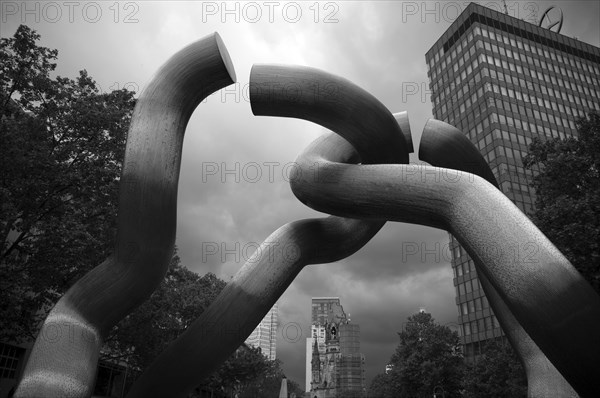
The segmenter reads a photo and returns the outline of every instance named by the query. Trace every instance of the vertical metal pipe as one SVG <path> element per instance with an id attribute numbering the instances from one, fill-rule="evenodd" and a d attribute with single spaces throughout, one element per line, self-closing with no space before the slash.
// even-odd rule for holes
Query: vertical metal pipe
<path id="1" fill-rule="evenodd" d="M 163 65 L 140 95 L 134 110 L 127 140 L 120 187 L 117 239 L 113 255 L 76 282 L 52 309 L 40 330 L 15 395 L 16 398 L 31 397 L 88 397 L 92 394 L 96 367 L 103 338 L 117 322 L 147 298 L 158 285 L 164 276 L 172 256 L 175 238 L 177 193 L 183 138 L 186 126 L 194 108 L 209 94 L 234 82 L 235 74 L 226 49 L 216 32 L 182 49 Z"/>
<path id="2" fill-rule="evenodd" d="M 517 354 L 523 365 L 527 376 L 528 388 L 528 397 L 533 398 L 553 396 L 568 397 L 578 397 L 574 390 L 543 353 L 515 318 L 482 270 L 484 266 L 475 260 L 477 274 L 487 298 L 505 333 L 507 338 Z M 484 158 L 473 144 L 464 134 L 454 127 L 438 120 L 430 119 L 425 125 L 419 148 L 419 159 L 425 161 L 434 166 L 450 168 L 475 174 L 480 176 L 498 188 L 498 183 Z"/>

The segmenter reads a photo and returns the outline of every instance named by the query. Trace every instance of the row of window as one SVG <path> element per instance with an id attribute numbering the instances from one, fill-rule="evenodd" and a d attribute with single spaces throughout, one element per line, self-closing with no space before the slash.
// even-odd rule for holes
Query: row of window
<path id="1" fill-rule="evenodd" d="M 519 150 L 522 149 L 527 149 L 527 146 L 532 142 L 532 138 L 520 132 L 509 131 L 506 129 L 501 130 L 496 128 L 485 135 L 484 143 L 484 147 L 494 142 L 494 146 L 501 145 Z M 469 138 L 477 143 L 477 137 L 481 137 L 482 132 L 478 129 L 483 127 L 483 123 L 479 122 L 473 131 L 469 131 Z M 527 122 L 523 122 L 523 126 L 522 130 L 528 131 L 524 125 Z M 487 139 L 488 135 L 492 138 Z"/>
<path id="2" fill-rule="evenodd" d="M 553 113 L 549 112 L 551 108 L 545 108 L 540 106 L 540 111 L 532 107 L 519 104 L 504 99 L 488 97 L 488 105 L 497 107 L 500 110 L 511 112 L 515 115 L 523 116 L 520 118 L 513 118 L 506 115 L 506 124 L 519 129 L 532 132 L 532 136 L 540 135 L 545 136 L 550 136 L 563 139 L 571 135 L 571 131 L 575 130 L 576 126 L 573 118 L 584 115 L 576 113 L 572 116 L 570 111 L 570 118 L 562 117 L 562 113 Z M 561 128 L 558 130 L 553 130 L 550 135 L 546 134 L 540 129 L 543 125 L 539 126 L 535 123 L 528 122 L 527 120 L 543 121 L 554 125 Z M 498 90 L 503 93 L 496 85 L 492 85 L 492 90 Z M 566 107 L 570 110 L 576 110 L 570 107 Z M 556 104 L 552 102 L 552 109 Z M 504 123 L 501 119 L 500 123 Z M 528 143 L 523 144 L 528 145 Z"/>
<path id="3" fill-rule="evenodd" d="M 536 103 L 533 97 L 529 99 L 526 92 L 521 88 L 526 88 L 537 94 L 541 93 L 555 99 L 562 99 L 578 106 L 594 107 L 594 102 L 588 101 L 583 95 L 574 95 L 564 90 L 559 90 L 557 87 L 564 89 L 568 89 L 580 94 L 583 93 L 588 96 L 592 96 L 593 92 L 589 90 L 588 86 L 582 86 L 572 81 L 571 82 L 552 76 L 547 75 L 525 67 L 525 72 L 517 72 L 521 77 L 525 73 L 526 76 L 531 76 L 544 84 L 524 80 L 513 75 L 503 73 L 498 70 L 497 75 L 503 74 L 497 79 L 511 83 L 520 88 L 510 97 L 520 99 L 516 93 L 522 94 L 522 101 Z M 508 68 L 503 67 L 505 62 L 490 55 L 486 55 L 484 60 L 480 59 L 479 63 L 485 62 L 489 64 L 505 70 L 511 70 L 516 69 L 511 67 L 512 63 L 508 63 Z M 550 83 L 554 85 L 555 89 L 550 88 Z M 541 98 L 537 97 L 538 105 Z M 494 68 L 490 68 L 490 73 Z M 559 108 L 553 108 L 555 111 Z"/>
<path id="4" fill-rule="evenodd" d="M 488 76 L 487 72 L 489 69 L 489 76 L 493 79 L 512 84 L 520 89 L 525 88 L 536 93 L 540 93 L 556 98 L 562 98 L 578 105 L 586 105 L 583 103 L 578 103 L 576 98 L 581 96 L 573 96 L 569 97 L 566 90 L 562 90 L 564 94 L 559 93 L 558 90 L 554 90 L 549 86 L 564 88 L 578 93 L 582 92 L 589 96 L 593 96 L 592 90 L 588 89 L 588 85 L 580 86 L 577 83 L 560 78 L 553 75 L 547 75 L 524 66 L 524 72 L 526 76 L 531 77 L 531 79 L 523 79 L 523 75 L 518 75 L 505 73 L 492 67 L 484 69 L 484 76 Z M 493 66 L 497 64 L 497 59 L 492 56 L 481 54 L 479 58 L 480 63 L 487 63 Z M 527 92 L 523 91 L 525 102 L 534 102 L 533 100 L 528 101 Z"/>
<path id="5" fill-rule="evenodd" d="M 568 66 L 562 66 L 555 62 L 547 62 L 549 58 L 540 58 L 523 53 L 514 52 L 509 49 L 502 46 L 498 46 L 485 40 L 476 40 L 476 48 L 484 49 L 495 55 L 499 55 L 502 59 L 506 59 L 519 61 L 523 64 L 531 67 L 535 67 L 537 72 L 543 69 L 557 74 L 561 76 L 570 78 L 571 80 L 576 79 L 584 83 L 591 85 L 598 85 L 598 80 L 591 78 L 589 74 L 582 74 Z M 518 73 L 520 68 L 519 64 L 515 63 L 513 67 Z"/>
<path id="6" fill-rule="evenodd" d="M 524 198 L 530 196 L 533 192 L 528 185 L 523 184 L 513 181 L 507 181 L 500 182 L 500 188 L 502 192 L 506 194 L 509 193 L 517 193 L 521 194 Z"/>
<path id="7" fill-rule="evenodd" d="M 532 142 L 532 136 L 538 135 L 543 137 L 564 138 L 572 135 L 562 130 L 575 129 L 575 125 L 573 121 L 536 111 L 531 110 L 531 115 L 526 111 L 526 117 L 534 118 L 533 114 L 540 115 L 540 119 L 561 127 L 560 130 L 546 126 L 533 123 L 499 113 L 491 113 L 471 128 L 466 127 L 470 124 L 467 120 L 472 120 L 477 117 L 475 111 L 468 114 L 463 114 L 457 123 L 452 117 L 447 118 L 449 123 L 455 125 L 459 129 L 467 132 L 469 138 L 482 153 L 487 154 L 499 145 L 505 146 L 504 153 L 497 153 L 486 158 L 490 162 L 496 156 L 505 156 L 510 159 L 514 159 L 516 164 L 521 164 L 521 158 L 526 155 L 527 146 Z M 501 130 L 497 128 L 488 133 L 484 134 L 494 123 L 505 128 Z M 514 131 L 510 131 L 507 126 L 514 127 Z M 509 104 L 498 103 L 497 105 L 505 106 Z M 497 142 L 502 139 L 505 142 Z"/>
<path id="8" fill-rule="evenodd" d="M 435 112 L 436 116 L 443 120 L 448 120 L 450 124 L 457 124 L 456 119 L 472 121 L 490 107 L 495 107 L 509 111 L 528 119 L 551 123 L 562 129 L 558 130 L 515 118 L 510 118 L 503 124 L 527 131 L 547 137 L 564 138 L 571 135 L 564 131 L 575 130 L 576 126 L 573 119 L 584 115 L 575 108 L 551 101 L 532 96 L 526 100 L 532 99 L 540 106 L 541 112 L 531 107 L 506 100 L 513 94 L 518 99 L 523 99 L 520 93 L 492 83 L 485 83 L 485 92 L 493 92 L 499 97 L 505 95 L 507 99 L 502 100 L 493 96 L 488 96 L 484 104 L 483 91 L 481 87 L 457 109 L 446 116 L 446 103 L 441 104 L 441 112 Z M 475 127 L 475 136 L 479 135 L 490 123 L 484 119 Z M 600 104 L 595 104 L 590 101 L 591 109 L 600 109 Z M 545 109 L 561 111 L 556 113 L 544 112 Z M 564 117 L 561 109 L 572 118 Z M 469 117 L 465 118 L 465 111 L 469 111 Z M 499 117 L 496 115 L 490 115 L 494 120 Z M 530 142 L 524 142 L 526 146 Z"/>
<path id="9" fill-rule="evenodd" d="M 475 271 L 475 265 L 473 261 L 469 258 L 467 262 L 460 263 L 453 267 L 454 273 L 454 277 L 457 278 L 460 276 L 468 274 Z M 467 255 L 466 251 L 461 246 L 457 246 L 454 251 L 454 258 L 455 260 Z"/>
<path id="10" fill-rule="evenodd" d="M 489 308 L 489 304 L 487 298 L 484 296 L 478 298 L 461 303 L 459 309 L 459 315 L 467 315 L 470 313 L 474 313 L 478 311 Z"/>
<path id="11" fill-rule="evenodd" d="M 493 314 L 492 316 L 483 318 L 478 320 L 463 323 L 462 327 L 463 331 L 463 335 L 466 336 L 473 334 L 477 334 L 477 333 L 495 329 L 501 327 L 496 317 Z"/>
<path id="12" fill-rule="evenodd" d="M 486 91 L 492 92 L 527 103 L 532 103 L 544 108 L 575 116 L 579 116 L 579 108 L 583 107 L 593 109 L 600 109 L 600 103 L 578 95 L 574 95 L 563 90 L 553 89 L 537 82 L 527 81 L 520 77 L 513 76 L 491 68 L 483 68 L 468 79 L 470 83 L 461 85 L 480 64 L 488 63 L 502 67 L 502 61 L 494 57 L 481 54 L 479 60 L 473 59 L 474 68 L 469 67 L 459 76 L 442 90 L 439 96 L 435 95 L 438 83 L 434 83 L 432 100 L 435 107 L 441 106 L 441 113 L 445 114 L 455 104 L 459 104 L 458 112 L 462 113 L 472 105 L 477 103 L 482 98 Z M 575 89 L 576 92 L 583 92 L 590 96 L 590 91 L 587 86 L 580 86 L 576 84 L 532 71 L 534 78 L 544 82 L 553 82 L 562 88 Z M 484 84 L 485 90 L 475 88 L 482 79 L 488 76 L 495 80 L 510 83 L 520 88 L 516 90 L 508 86 L 488 82 Z M 567 101 L 574 106 L 553 101 L 552 99 Z M 462 102 L 462 97 L 472 91 L 472 95 Z M 551 99 L 541 98 L 539 92 L 550 97 Z M 456 93 L 449 97 L 450 93 L 457 87 L 459 87 Z"/>
<path id="13" fill-rule="evenodd" d="M 462 84 L 466 78 L 480 63 L 487 62 L 492 65 L 519 73 L 520 77 L 524 73 L 545 82 L 552 83 L 553 85 L 571 89 L 591 96 L 591 92 L 586 84 L 580 85 L 575 83 L 571 80 L 564 80 L 559 76 L 549 75 L 534 69 L 529 69 L 526 65 L 522 66 L 496 58 L 491 55 L 479 54 L 479 60 L 473 57 L 475 51 L 472 46 L 468 53 L 464 54 L 465 60 L 461 59 L 455 66 L 455 70 L 464 63 L 468 64 L 467 68 L 458 76 L 455 79 L 442 93 L 447 96 L 454 87 L 462 87 L 464 93 L 469 88 Z M 582 81 L 586 81 L 600 86 L 600 81 L 591 79 L 588 75 L 578 75 Z M 537 85 L 537 90 L 549 95 L 562 96 L 559 94 L 555 94 L 544 86 Z M 518 80 L 519 87 L 525 87 L 526 83 L 524 79 L 514 76 L 513 79 Z M 440 81 L 435 81 L 432 85 L 434 93 L 438 92 Z M 584 103 L 579 103 L 577 97 L 570 96 L 571 102 L 575 102 L 579 105 L 587 105 Z M 452 77 L 446 71 L 446 77 L 441 81 L 446 82 Z M 484 44 L 480 41 L 477 44 L 483 49 Z M 441 103 L 445 102 L 445 98 L 439 98 Z M 567 70 L 565 75 L 569 74 L 571 70 Z M 587 104 L 588 107 L 594 107 L 590 104 Z M 470 54 L 472 61 L 468 60 Z M 533 83 L 527 82 L 528 86 Z M 565 100 L 568 98 L 565 93 Z M 558 73 L 563 73 L 559 69 Z M 496 72 L 492 70 L 493 75 Z M 517 85 L 515 80 L 514 84 Z"/>
<path id="14" fill-rule="evenodd" d="M 530 120 L 540 120 L 544 122 L 551 123 L 553 127 L 539 123 L 534 123 L 500 113 L 492 113 L 470 128 L 468 126 L 476 119 L 480 112 L 477 105 L 467 114 L 455 113 L 460 119 L 456 121 L 453 114 L 448 117 L 441 116 L 441 119 L 447 119 L 449 123 L 466 132 L 470 140 L 483 152 L 486 147 L 492 143 L 492 136 L 488 134 L 482 135 L 492 123 L 499 123 L 503 128 L 504 139 L 510 142 L 515 149 L 525 149 L 532 141 L 531 137 L 538 136 L 549 138 L 569 138 L 575 130 L 576 126 L 573 120 L 557 116 L 553 114 L 516 104 L 508 101 L 496 99 L 489 97 L 487 102 L 489 106 L 496 106 L 498 110 L 512 112 Z M 510 156 L 519 159 L 523 155 L 522 150 Z M 525 113 L 517 113 L 523 109 Z"/>
<path id="15" fill-rule="evenodd" d="M 529 183 L 529 181 L 534 174 L 531 169 L 525 169 L 521 166 L 505 163 L 496 163 L 492 168 L 492 170 L 497 177 L 498 180 L 504 181 L 508 179 L 512 181 L 521 181 Z M 525 198 L 526 202 L 530 204 L 534 202 L 530 199 Z"/>
<path id="16" fill-rule="evenodd" d="M 460 283 L 456 286 L 457 296 L 462 296 L 464 295 L 481 289 L 481 285 L 479 281 L 479 279 L 475 278 L 470 280 Z"/>
<path id="17" fill-rule="evenodd" d="M 454 120 L 450 119 L 448 123 L 455 123 L 459 129 L 466 130 L 469 138 L 481 151 L 493 142 L 491 134 L 483 134 L 492 123 L 499 123 L 502 128 L 502 136 L 493 138 L 503 139 L 507 140 L 506 145 L 510 143 L 513 148 L 525 150 L 532 141 L 531 137 L 540 136 L 546 138 L 559 138 L 563 139 L 572 136 L 576 126 L 574 121 L 543 112 L 527 108 L 528 110 L 522 115 L 530 120 L 541 120 L 545 122 L 554 124 L 558 129 L 526 121 L 519 118 L 515 118 L 499 113 L 491 113 L 486 117 L 469 129 L 464 117 L 456 123 Z M 500 111 L 506 110 L 512 113 L 512 106 L 508 102 L 496 100 L 496 105 Z M 477 112 L 471 112 L 469 116 L 476 118 Z M 492 131 L 500 134 L 501 130 L 496 129 Z M 521 159 L 517 155 L 515 159 Z M 514 130 L 509 128 L 514 126 Z M 538 117 L 539 114 L 539 119 L 533 119 Z"/>
<path id="18" fill-rule="evenodd" d="M 535 63 L 533 55 L 554 61 L 551 67 L 563 68 L 563 74 L 568 74 L 570 69 L 574 73 L 580 75 L 582 81 L 588 81 L 590 75 L 600 76 L 600 68 L 590 61 L 584 60 L 580 58 L 514 35 L 510 36 L 506 33 L 491 27 L 475 24 L 468 34 L 466 40 L 462 40 L 456 43 L 456 44 L 447 56 L 442 57 L 442 48 L 429 60 L 428 66 L 428 70 L 431 70 L 433 75 L 438 75 L 449 65 L 460 59 L 459 55 L 470 46 L 473 41 L 482 38 L 489 39 L 495 47 L 496 53 L 500 53 L 505 57 L 516 59 L 529 64 Z M 524 52 L 511 51 L 507 48 L 502 51 L 503 46 L 497 46 L 497 44 L 503 44 L 514 49 L 522 50 Z M 574 71 L 575 68 L 583 72 L 583 74 Z M 567 67 L 565 68 L 559 65 L 559 63 Z"/>

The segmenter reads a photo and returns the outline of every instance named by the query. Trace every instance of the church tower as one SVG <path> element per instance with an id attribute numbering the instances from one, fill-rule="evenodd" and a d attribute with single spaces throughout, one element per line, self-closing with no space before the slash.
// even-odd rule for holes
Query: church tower
<path id="1" fill-rule="evenodd" d="M 312 380 L 311 384 L 312 384 L 311 388 L 314 389 L 318 387 L 321 381 L 321 368 L 320 364 L 321 364 L 320 356 L 318 346 L 317 339 L 315 339 L 313 349 L 311 365 L 312 371 Z"/>

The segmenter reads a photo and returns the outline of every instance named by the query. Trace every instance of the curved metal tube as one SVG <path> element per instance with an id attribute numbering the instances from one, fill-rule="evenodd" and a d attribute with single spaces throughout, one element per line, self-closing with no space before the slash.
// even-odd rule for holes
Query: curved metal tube
<path id="1" fill-rule="evenodd" d="M 483 272 L 484 265 L 474 260 L 479 279 L 486 296 L 508 339 L 523 364 L 527 376 L 528 386 L 528 398 L 552 396 L 567 397 L 579 397 L 576 393 L 517 321 Z M 431 118 L 425 125 L 419 147 L 419 159 L 425 161 L 434 166 L 460 170 L 478 175 L 486 180 L 499 189 L 499 185 L 486 161 L 474 145 L 461 131 L 446 123 Z"/>
<path id="2" fill-rule="evenodd" d="M 392 221 L 407 222 L 444 228 L 453 234 L 476 262 L 483 265 L 481 272 L 490 282 L 520 324 L 576 391 L 583 396 L 600 396 L 600 386 L 597 381 L 600 362 L 600 298 L 568 261 L 516 206 L 490 183 L 477 175 L 444 168 L 415 165 L 354 165 L 336 164 L 322 156 L 307 154 L 298 161 L 300 176 L 316 164 L 320 164 L 321 182 L 299 177 L 291 181 L 293 191 L 300 200 L 316 210 L 340 216 L 367 219 L 386 219 Z M 351 142 L 352 136 L 344 135 Z"/>
<path id="3" fill-rule="evenodd" d="M 118 321 L 146 299 L 158 285 L 164 276 L 172 256 L 175 240 L 177 191 L 183 139 L 186 126 L 194 109 L 208 94 L 234 83 L 235 75 L 228 53 L 218 34 L 214 33 L 184 48 L 164 64 L 141 94 L 135 107 L 128 135 L 120 187 L 117 239 L 114 254 L 87 274 L 71 287 L 50 312 L 42 327 L 31 353 L 15 397 L 88 397 L 92 395 L 98 357 L 103 338 Z"/>
<path id="4" fill-rule="evenodd" d="M 127 398 L 170 397 L 183 397 L 195 387 L 239 347 L 284 292 L 305 265 L 332 262 L 345 258 L 360 249 L 382 228 L 386 221 L 364 221 L 333 217 L 296 221 L 282 226 L 267 238 L 236 274 L 216 299 L 188 329 L 163 352 L 134 385 Z M 250 79 L 250 98 L 254 115 L 291 116 L 313 121 L 336 131 L 349 130 L 356 132 L 354 141 L 356 149 L 339 135 L 327 134 L 329 146 L 322 150 L 338 162 L 381 162 L 396 163 L 408 161 L 407 145 L 397 122 L 387 109 L 374 97 L 349 81 L 316 69 L 300 67 L 253 66 Z M 304 177 L 319 179 L 319 170 L 312 170 Z"/>
<path id="5" fill-rule="evenodd" d="M 411 131 L 408 116 L 408 111 L 403 111 L 399 112 L 393 114 L 393 115 L 397 122 L 404 136 L 405 140 L 407 144 L 408 152 L 413 154 L 414 149 Z"/>

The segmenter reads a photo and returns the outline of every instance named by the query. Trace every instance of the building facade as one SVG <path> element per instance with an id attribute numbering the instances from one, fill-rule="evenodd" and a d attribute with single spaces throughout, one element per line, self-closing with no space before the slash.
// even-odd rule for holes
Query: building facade
<path id="1" fill-rule="evenodd" d="M 245 343 L 253 347 L 260 347 L 262 354 L 270 360 L 276 360 L 276 343 L 278 323 L 278 304 L 276 303 L 269 311 L 267 314 L 246 340 Z"/>
<path id="2" fill-rule="evenodd" d="M 360 352 L 360 326 L 352 323 L 344 311 L 338 297 L 321 297 L 312 299 L 311 337 L 306 340 L 306 390 L 311 398 L 325 398 L 342 397 L 346 398 L 361 397 L 365 396 L 365 357 Z"/>
<path id="3" fill-rule="evenodd" d="M 458 128 L 475 144 L 490 166 L 504 194 L 528 215 L 534 210 L 535 196 L 530 184 L 536 170 L 525 170 L 521 161 L 534 137 L 542 139 L 564 138 L 576 135 L 575 120 L 593 110 L 600 110 L 600 48 L 476 4 L 471 2 L 426 54 L 434 117 Z M 502 337 L 503 333 L 482 289 L 472 260 L 454 238 L 450 235 L 450 247 L 461 335 L 465 356 L 469 359 L 477 358 L 487 340 Z M 515 249 L 515 255 L 529 257 L 535 256 L 535 244 L 525 242 Z"/>

